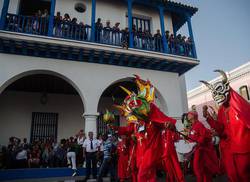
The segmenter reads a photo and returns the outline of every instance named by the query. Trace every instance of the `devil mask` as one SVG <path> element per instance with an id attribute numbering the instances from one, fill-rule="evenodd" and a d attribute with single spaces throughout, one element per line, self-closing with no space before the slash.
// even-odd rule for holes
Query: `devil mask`
<path id="1" fill-rule="evenodd" d="M 229 89 L 230 89 L 228 80 L 227 76 L 225 72 L 221 70 L 216 70 L 213 72 L 217 72 L 221 74 L 223 79 L 222 80 L 215 83 L 213 85 L 209 83 L 206 81 L 199 81 L 201 82 L 207 86 L 212 92 L 212 96 L 215 101 L 218 105 L 222 105 L 224 103 L 228 101 L 229 93 Z"/>

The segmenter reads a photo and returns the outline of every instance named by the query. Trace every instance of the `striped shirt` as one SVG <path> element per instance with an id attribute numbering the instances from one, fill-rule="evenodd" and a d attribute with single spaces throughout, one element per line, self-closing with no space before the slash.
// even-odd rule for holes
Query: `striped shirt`
<path id="1" fill-rule="evenodd" d="M 109 138 L 104 142 L 103 150 L 104 148 L 103 152 L 104 150 L 104 159 L 112 158 L 111 157 L 111 153 L 114 146 L 112 142 L 112 140 L 113 139 Z"/>

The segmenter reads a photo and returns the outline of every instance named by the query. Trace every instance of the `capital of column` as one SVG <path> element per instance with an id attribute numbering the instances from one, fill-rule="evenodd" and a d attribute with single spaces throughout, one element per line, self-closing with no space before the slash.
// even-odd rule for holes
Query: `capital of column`
<path id="1" fill-rule="evenodd" d="M 99 115 L 99 113 L 93 113 L 95 114 L 89 113 L 85 113 L 81 116 L 83 116 L 85 123 L 85 133 L 88 134 L 88 132 L 93 132 L 95 137 L 97 134 L 97 119 Z"/>
<path id="2" fill-rule="evenodd" d="M 99 113 L 92 113 L 94 114 L 90 113 L 84 113 L 83 112 L 82 117 L 86 119 L 87 118 L 96 118 L 101 114 Z"/>

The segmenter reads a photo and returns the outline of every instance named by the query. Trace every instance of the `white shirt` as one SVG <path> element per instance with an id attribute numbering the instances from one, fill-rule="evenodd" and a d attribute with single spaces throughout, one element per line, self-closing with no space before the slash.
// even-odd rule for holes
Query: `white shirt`
<path id="1" fill-rule="evenodd" d="M 104 149 L 103 144 L 103 140 L 100 140 L 99 138 L 98 143 L 99 141 L 100 151 L 103 151 Z"/>
<path id="2" fill-rule="evenodd" d="M 77 140 L 78 145 L 83 145 L 85 138 L 86 137 L 80 137 L 82 138 L 78 137 Z"/>
<path id="3" fill-rule="evenodd" d="M 89 139 L 85 139 L 85 140 L 82 146 L 86 149 L 86 152 L 94 152 L 98 151 L 98 148 L 100 145 L 97 139 L 92 139 L 93 150 L 92 148 L 91 150 L 91 140 Z"/>
<path id="4" fill-rule="evenodd" d="M 16 158 L 18 160 L 27 159 L 27 151 L 23 149 L 23 150 L 17 153 Z"/>

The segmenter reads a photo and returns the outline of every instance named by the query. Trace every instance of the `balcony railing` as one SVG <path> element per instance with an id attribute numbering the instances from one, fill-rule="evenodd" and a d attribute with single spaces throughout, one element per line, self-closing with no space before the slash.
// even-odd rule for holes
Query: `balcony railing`
<path id="1" fill-rule="evenodd" d="M 121 31 L 114 30 L 111 28 L 95 28 L 94 41 L 91 38 L 91 33 L 92 29 L 91 26 L 64 21 L 60 20 L 58 22 L 55 18 L 53 28 L 53 32 L 52 36 L 55 37 L 74 40 L 83 41 L 90 41 L 102 44 L 106 44 L 116 46 L 120 46 L 126 48 L 128 47 L 129 37 L 129 32 L 125 30 Z M 48 36 L 49 18 L 43 17 L 25 16 L 13 14 L 7 14 L 5 22 L 4 29 L 8 31 L 39 35 Z M 163 47 L 163 41 L 161 37 L 154 37 L 149 33 L 135 32 L 137 33 L 132 33 L 133 39 L 133 47 L 137 49 L 152 51 L 157 52 L 164 52 Z M 190 57 L 194 57 L 192 43 L 188 43 L 179 41 L 172 41 L 167 43 L 168 45 L 168 49 L 167 53 L 172 54 Z"/>
<path id="2" fill-rule="evenodd" d="M 33 34 L 43 35 L 47 35 L 48 29 L 48 19 L 46 18 L 29 16 L 25 16 L 12 14 L 7 14 L 5 28 L 5 30 L 16 32 L 26 33 Z"/>

